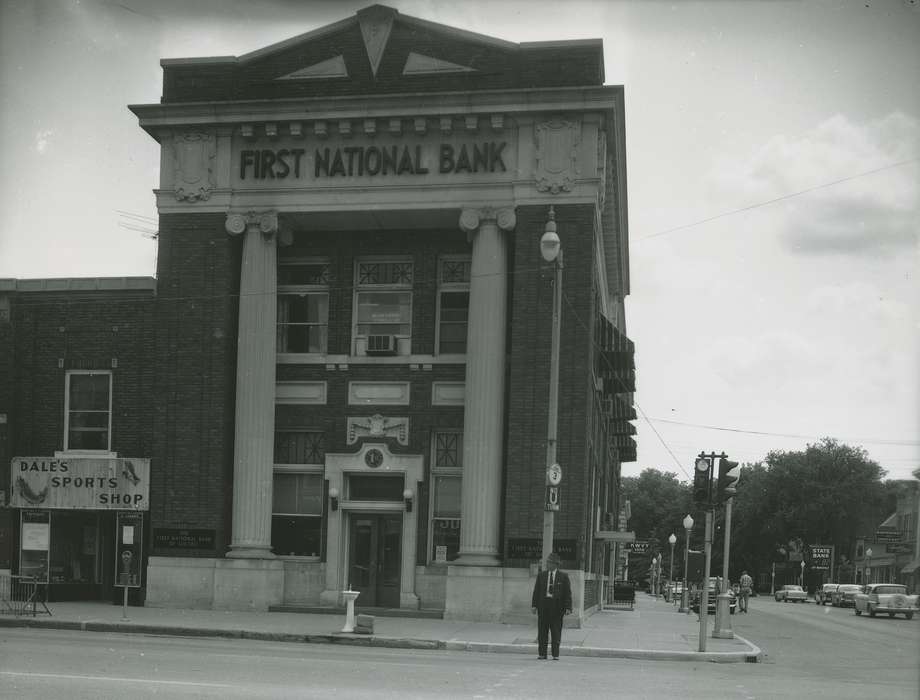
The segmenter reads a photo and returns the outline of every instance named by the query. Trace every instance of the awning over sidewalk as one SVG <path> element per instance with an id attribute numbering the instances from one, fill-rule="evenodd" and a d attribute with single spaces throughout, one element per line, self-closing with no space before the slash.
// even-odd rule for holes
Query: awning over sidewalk
<path id="1" fill-rule="evenodd" d="M 635 349 L 633 341 L 606 319 L 602 319 L 598 332 L 598 344 L 601 349 L 603 363 L 608 369 L 617 370 L 630 370 L 635 369 L 634 357 Z"/>
<path id="2" fill-rule="evenodd" d="M 917 571 L 920 567 L 920 559 L 914 559 L 901 569 L 900 574 L 911 574 Z"/>

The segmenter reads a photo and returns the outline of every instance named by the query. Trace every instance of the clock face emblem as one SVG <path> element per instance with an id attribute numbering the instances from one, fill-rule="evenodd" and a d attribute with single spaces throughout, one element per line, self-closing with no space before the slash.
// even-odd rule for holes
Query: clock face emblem
<path id="1" fill-rule="evenodd" d="M 377 449 L 369 449 L 365 455 L 365 462 L 368 467 L 373 468 L 379 467 L 383 461 L 383 455 L 381 451 Z"/>
<path id="2" fill-rule="evenodd" d="M 557 486 L 561 482 L 562 474 L 562 470 L 560 464 L 552 464 L 547 470 L 547 479 L 550 485 Z"/>

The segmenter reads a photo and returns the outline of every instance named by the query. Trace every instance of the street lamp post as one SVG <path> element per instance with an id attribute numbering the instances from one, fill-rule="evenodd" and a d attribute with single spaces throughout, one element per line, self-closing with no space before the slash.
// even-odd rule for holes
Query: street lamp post
<path id="1" fill-rule="evenodd" d="M 683 526 L 685 530 L 685 550 L 683 583 L 681 597 L 681 605 L 678 612 L 690 613 L 689 602 L 688 567 L 689 547 L 689 541 L 690 533 L 692 529 L 694 521 L 689 513 L 683 520 Z"/>
<path id="2" fill-rule="evenodd" d="M 558 410 L 558 395 L 560 352 L 563 255 L 559 237 L 556 232 L 554 207 L 550 206 L 544 233 L 540 242 L 541 256 L 548 262 L 555 262 L 553 296 L 552 327 L 551 344 L 548 418 L 546 456 L 546 470 L 556 463 Z M 546 559 L 553 550 L 554 532 L 554 510 L 544 508 L 542 552 L 542 560 L 545 566 Z"/>
<path id="3" fill-rule="evenodd" d="M 674 549 L 677 539 L 675 534 L 671 533 L 669 536 L 668 541 L 670 545 L 670 551 L 668 587 L 669 602 L 672 602 L 673 596 L 673 565 Z"/>
<path id="4" fill-rule="evenodd" d="M 871 572 L 871 560 L 873 552 L 871 548 L 867 548 L 865 551 L 865 554 L 867 562 L 864 568 L 864 572 L 865 584 L 872 583 Z"/>

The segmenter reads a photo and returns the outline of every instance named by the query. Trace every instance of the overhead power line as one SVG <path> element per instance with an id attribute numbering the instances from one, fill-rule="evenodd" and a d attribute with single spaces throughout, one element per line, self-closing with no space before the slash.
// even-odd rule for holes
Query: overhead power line
<path id="1" fill-rule="evenodd" d="M 678 231 L 693 227 L 729 216 L 772 204 L 825 188 L 894 168 L 920 161 L 920 158 L 911 158 L 850 176 L 795 192 L 786 194 L 776 198 L 725 212 L 694 222 L 682 225 L 640 237 L 638 240 L 645 240 L 654 238 Z"/>
<path id="2" fill-rule="evenodd" d="M 782 437 L 806 439 L 820 439 L 828 436 L 821 436 L 750 430 L 684 422 L 660 418 L 650 417 L 647 420 L 670 424 L 728 432 L 776 437 Z M 850 441 L 875 444 L 909 446 L 920 446 L 920 441 L 878 439 L 870 438 L 849 438 Z"/>

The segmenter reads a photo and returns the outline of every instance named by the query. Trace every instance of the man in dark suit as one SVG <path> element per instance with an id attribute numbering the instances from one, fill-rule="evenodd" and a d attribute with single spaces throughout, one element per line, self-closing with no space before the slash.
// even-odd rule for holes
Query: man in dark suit
<path id="1" fill-rule="evenodd" d="M 551 650 L 553 659 L 558 661 L 562 626 L 564 614 L 572 612 L 571 584 L 568 575 L 558 569 L 562 559 L 554 552 L 547 557 L 545 570 L 538 573 L 532 597 L 533 611 L 538 614 L 538 658 L 544 661 L 547 657 L 547 637 L 551 635 Z"/>

